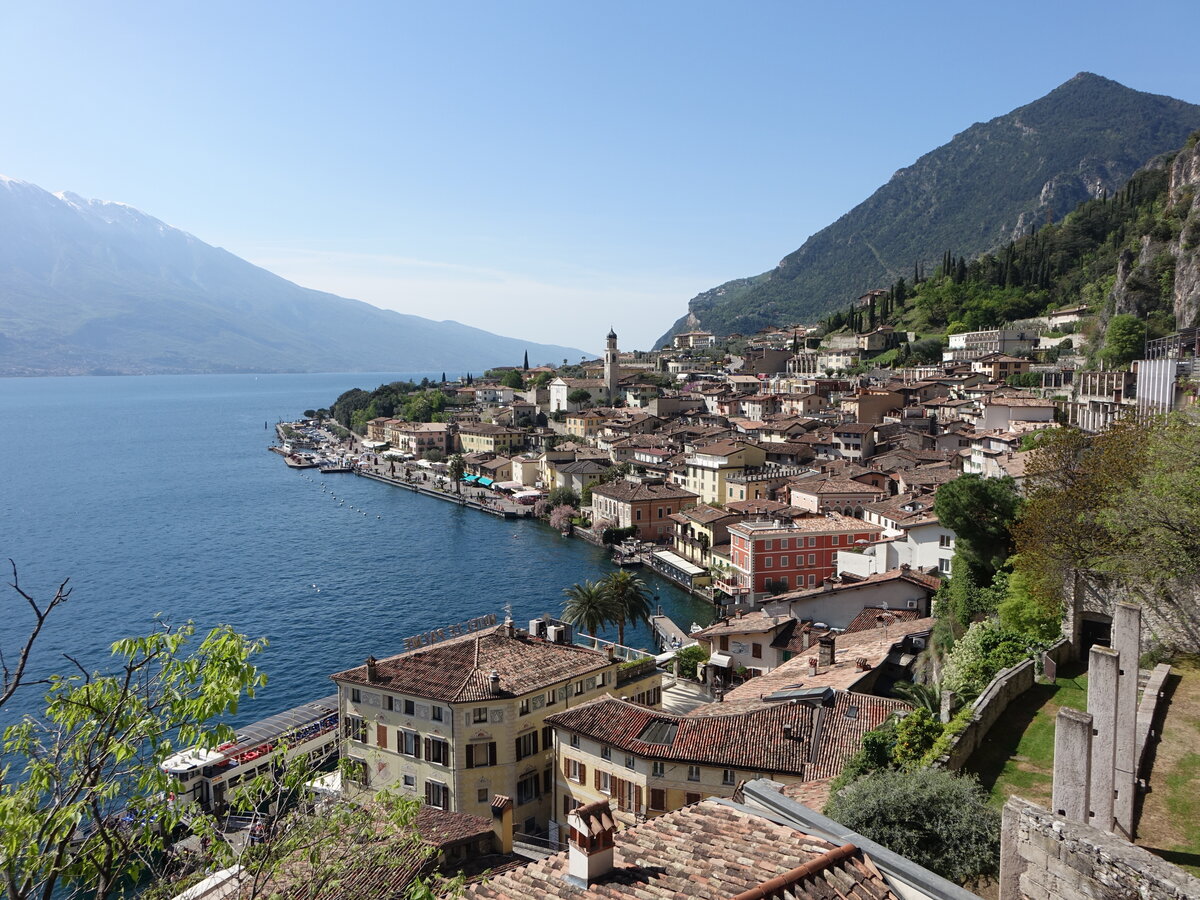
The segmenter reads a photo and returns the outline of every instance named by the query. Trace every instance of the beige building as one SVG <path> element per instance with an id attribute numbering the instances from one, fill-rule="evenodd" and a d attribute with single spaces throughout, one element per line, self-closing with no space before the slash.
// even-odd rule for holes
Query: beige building
<path id="1" fill-rule="evenodd" d="M 509 624 L 488 626 L 488 617 L 464 625 L 465 634 L 439 641 L 441 630 L 409 639 L 412 650 L 332 675 L 339 691 L 339 709 L 346 737 L 342 757 L 352 762 L 355 774 L 345 787 L 351 797 L 388 788 L 441 809 L 490 816 L 490 801 L 496 793 L 513 798 L 517 828 L 527 832 L 543 829 L 550 819 L 554 761 L 551 729 L 544 723 L 548 715 L 615 692 L 657 706 L 661 701 L 661 676 L 652 665 L 621 669 L 619 661 L 605 653 L 572 645 L 570 626 L 536 620 L 530 626 L 547 634 L 538 638 Z"/>
<path id="2" fill-rule="evenodd" d="M 525 432 L 519 429 L 484 423 L 461 425 L 458 432 L 458 448 L 462 453 L 485 452 L 511 456 L 513 451 L 524 447 Z"/>
<path id="3" fill-rule="evenodd" d="M 446 423 L 426 423 L 389 420 L 384 429 L 384 439 L 388 441 L 393 449 L 403 453 L 407 453 L 417 457 L 423 457 L 429 450 L 436 450 L 445 454 L 449 449 L 450 426 Z"/>
<path id="4" fill-rule="evenodd" d="M 882 724 L 893 713 L 911 709 L 901 701 L 820 688 L 814 691 L 783 691 L 777 700 L 734 704 L 710 704 L 684 716 L 649 709 L 609 696 L 551 715 L 547 720 L 554 732 L 556 765 L 555 817 L 561 827 L 574 807 L 607 799 L 620 823 L 630 825 L 712 797 L 731 797 L 740 783 L 765 776 L 783 784 L 801 784 L 835 777 L 861 744 L 862 734 Z"/>
<path id="5" fill-rule="evenodd" d="M 632 478 L 595 486 L 592 490 L 593 519 L 611 521 L 619 528 L 637 527 L 637 538 L 642 540 L 660 542 L 670 539 L 674 531 L 673 515 L 695 504 L 697 498 L 694 494 L 676 485 L 643 478 Z"/>

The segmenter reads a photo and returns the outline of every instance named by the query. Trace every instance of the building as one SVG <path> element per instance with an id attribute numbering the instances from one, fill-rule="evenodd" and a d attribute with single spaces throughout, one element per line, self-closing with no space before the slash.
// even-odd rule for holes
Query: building
<path id="1" fill-rule="evenodd" d="M 617 344 L 617 335 L 611 327 L 606 337 L 606 347 L 604 357 L 604 372 L 605 398 L 607 402 L 612 403 L 620 396 L 618 385 L 620 378 L 620 355 Z"/>
<path id="2" fill-rule="evenodd" d="M 457 437 L 459 451 L 464 453 L 483 452 L 510 456 L 524 446 L 525 432 L 520 429 L 486 423 L 460 424 Z"/>
<path id="3" fill-rule="evenodd" d="M 986 375 L 991 382 L 1005 382 L 1010 376 L 1026 374 L 1031 364 L 1030 360 L 1012 356 L 1002 353 L 988 353 L 971 362 L 971 371 Z"/>
<path id="4" fill-rule="evenodd" d="M 594 441 L 604 428 L 608 419 L 606 415 L 593 409 L 573 411 L 566 414 L 565 421 L 566 432 L 573 437 L 586 441 Z"/>
<path id="5" fill-rule="evenodd" d="M 744 521 L 729 526 L 731 571 L 726 583 L 728 593 L 756 602 L 772 594 L 816 586 L 836 573 L 835 558 L 839 549 L 848 549 L 860 541 L 868 542 L 874 539 L 883 529 L 837 513 L 795 519 L 791 522 L 767 521 Z"/>
<path id="6" fill-rule="evenodd" d="M 943 361 L 964 360 L 974 360 L 991 353 L 997 353 L 1009 355 L 1030 351 L 1036 346 L 1037 337 L 1032 331 L 997 329 L 983 331 L 965 332 L 948 336 L 948 349 L 943 352 Z"/>
<path id="7" fill-rule="evenodd" d="M 509 624 L 489 625 L 494 617 L 467 622 L 465 634 L 439 641 L 441 630 L 409 639 L 411 649 L 386 659 L 367 658 L 366 664 L 331 676 L 338 686 L 340 714 L 346 740 L 342 754 L 354 771 L 347 787 L 350 796 L 390 789 L 447 810 L 490 816 L 491 798 L 498 793 L 513 798 L 515 820 L 526 833 L 544 828 L 550 819 L 554 761 L 551 731 L 544 722 L 548 715 L 615 691 L 659 704 L 661 679 L 654 667 L 621 670 L 619 661 L 606 653 L 573 645 L 570 626 L 532 621 L 534 633 L 545 627 L 546 637 L 536 637 Z"/>
<path id="8" fill-rule="evenodd" d="M 821 623 L 835 629 L 862 630 L 854 625 L 866 610 L 878 610 L 872 614 L 882 634 L 888 625 L 899 621 L 901 615 L 908 619 L 924 618 L 929 615 L 932 595 L 942 586 L 939 578 L 902 566 L 883 573 L 861 577 L 842 573 L 814 588 L 791 592 L 765 601 L 762 613 L 769 617 L 784 617 Z"/>
<path id="9" fill-rule="evenodd" d="M 697 803 L 708 797 L 730 797 L 741 782 L 764 776 L 786 785 L 834 778 L 861 744 L 862 735 L 883 723 L 890 715 L 911 709 L 901 701 L 818 688 L 751 704 L 708 704 L 696 715 L 677 715 L 643 707 L 614 697 L 603 697 L 546 718 L 554 730 L 558 803 L 554 814 L 562 827 L 575 807 L 608 800 L 618 822 L 629 825 Z"/>
<path id="10" fill-rule="evenodd" d="M 716 338 L 714 334 L 706 331 L 694 331 L 675 335 L 672 340 L 672 348 L 677 349 L 706 349 L 716 346 Z"/>
<path id="11" fill-rule="evenodd" d="M 394 450 L 420 458 L 433 449 L 444 454 L 449 451 L 450 435 L 450 426 L 445 423 L 390 422 L 385 429 L 385 438 Z"/>
<path id="12" fill-rule="evenodd" d="M 671 538 L 674 531 L 673 516 L 696 503 L 697 495 L 676 485 L 653 479 L 631 478 L 598 485 L 592 488 L 593 519 L 597 521 L 610 521 L 620 528 L 636 527 L 639 540 L 662 542 Z"/>
<path id="13" fill-rule="evenodd" d="M 887 498 L 887 489 L 853 479 L 827 477 L 807 479 L 793 483 L 790 489 L 788 499 L 792 506 L 813 513 L 835 512 L 847 516 L 861 517 L 866 505 Z"/>
<path id="14" fill-rule="evenodd" d="M 685 487 L 701 498 L 703 503 L 724 503 L 727 497 L 727 478 L 742 474 L 748 469 L 755 469 L 763 466 L 766 460 L 766 452 L 755 444 L 739 441 L 721 441 L 699 446 L 686 459 Z"/>

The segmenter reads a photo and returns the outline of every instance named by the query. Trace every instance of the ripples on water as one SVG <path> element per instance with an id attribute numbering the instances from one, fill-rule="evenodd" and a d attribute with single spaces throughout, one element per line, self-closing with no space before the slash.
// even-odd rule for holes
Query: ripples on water
<path id="1" fill-rule="evenodd" d="M 400 651 L 405 636 L 512 606 L 517 623 L 560 609 L 563 587 L 611 572 L 604 552 L 529 521 L 511 522 L 355 476 L 292 471 L 265 449 L 274 435 L 262 426 L 331 403 L 344 390 L 398 380 L 396 375 L 253 375 L 116 378 L 0 379 L 0 408 L 4 423 L 0 502 L 0 560 L 15 559 L 23 587 L 39 598 L 49 598 L 60 580 L 71 578 L 72 600 L 55 614 L 39 646 L 38 671 L 57 668 L 65 651 L 101 668 L 112 640 L 152 629 L 156 612 L 169 622 L 229 623 L 247 635 L 267 637 L 272 643 L 261 661 L 271 680 L 255 701 L 242 707 L 238 720 L 257 718 L 333 691 L 329 673 Z M 669 614 L 682 626 L 711 620 L 711 607 L 648 573 L 643 574 Z M 26 619 L 5 587 L 0 645 L 10 652 Z M 4 720 L 37 707 L 36 688 L 4 713 Z M 649 633 L 642 626 L 626 633 L 627 643 L 652 648 Z"/>

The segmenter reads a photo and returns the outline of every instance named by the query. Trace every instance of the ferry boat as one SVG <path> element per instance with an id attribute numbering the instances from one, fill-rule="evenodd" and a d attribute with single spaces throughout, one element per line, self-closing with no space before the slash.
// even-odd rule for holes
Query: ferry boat
<path id="1" fill-rule="evenodd" d="M 286 754 L 287 759 L 305 755 L 314 770 L 335 758 L 338 752 L 338 697 L 336 693 L 238 729 L 235 740 L 212 749 L 193 747 L 171 756 L 161 764 L 163 770 L 175 779 L 172 802 L 193 803 L 202 810 L 219 814 L 226 810 L 227 794 L 243 781 L 262 775 L 273 777 L 276 763 Z"/>

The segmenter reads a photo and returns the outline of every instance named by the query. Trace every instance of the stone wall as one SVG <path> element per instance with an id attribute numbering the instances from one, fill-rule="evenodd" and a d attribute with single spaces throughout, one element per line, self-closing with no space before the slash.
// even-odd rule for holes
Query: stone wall
<path id="1" fill-rule="evenodd" d="M 1004 806 L 1001 843 L 1000 900 L 1135 900 L 1181 900 L 1200 897 L 1200 881 L 1172 864 L 1117 836 L 1084 824 L 1070 821 L 1014 796 Z"/>
<path id="2" fill-rule="evenodd" d="M 947 753 L 938 760 L 936 765 L 955 771 L 960 770 L 975 751 L 983 742 L 991 728 L 1012 701 L 1034 685 L 1036 674 L 1036 662 L 1030 658 L 1010 668 L 1000 670 L 972 705 L 972 718 L 964 730 L 952 738 Z M 1054 644 L 1046 651 L 1055 661 L 1060 663 L 1069 657 L 1071 650 L 1069 643 L 1064 639 Z"/>
<path id="3" fill-rule="evenodd" d="M 1117 603 L 1126 602 L 1142 607 L 1142 640 L 1143 652 L 1153 647 L 1162 647 L 1190 653 L 1200 653 L 1200 591 L 1194 583 L 1170 582 L 1149 591 L 1096 573 L 1076 570 L 1068 576 L 1065 586 L 1063 632 L 1076 648 L 1081 647 L 1083 621 L 1089 618 L 1110 622 Z"/>

